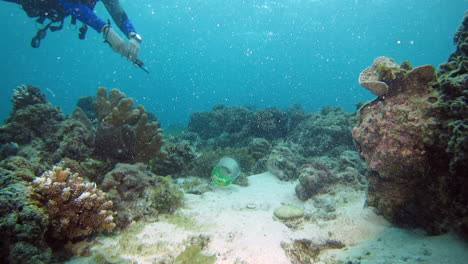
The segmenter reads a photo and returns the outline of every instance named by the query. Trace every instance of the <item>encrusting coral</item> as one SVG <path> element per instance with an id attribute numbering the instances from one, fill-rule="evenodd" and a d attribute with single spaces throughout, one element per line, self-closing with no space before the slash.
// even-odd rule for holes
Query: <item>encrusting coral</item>
<path id="1" fill-rule="evenodd" d="M 67 169 L 63 169 L 59 166 L 43 173 L 41 177 L 37 177 L 32 184 L 35 192 L 37 193 L 36 198 L 45 207 L 50 219 L 49 237 L 59 240 L 74 240 L 83 238 L 94 233 L 106 230 L 109 232 L 115 228 L 114 217 L 114 213 L 111 209 L 113 205 L 112 201 L 107 200 L 107 194 L 96 187 L 95 183 L 85 183 L 83 178 Z"/>

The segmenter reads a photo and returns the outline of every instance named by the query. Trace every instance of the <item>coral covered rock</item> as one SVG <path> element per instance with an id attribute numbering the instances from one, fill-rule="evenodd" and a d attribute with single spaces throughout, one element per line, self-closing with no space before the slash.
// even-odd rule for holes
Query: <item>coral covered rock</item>
<path id="1" fill-rule="evenodd" d="M 450 57 L 448 62 L 441 65 L 436 78 L 434 68 L 429 65 L 412 68 L 406 65 L 398 67 L 393 64 L 380 64 L 375 62 L 372 75 L 369 67 L 362 75 L 364 79 L 383 82 L 388 86 L 388 91 L 377 99 L 360 108 L 358 122 L 353 132 L 357 148 L 361 155 L 367 162 L 372 172 L 369 176 L 368 204 L 376 207 L 388 219 L 403 226 L 422 227 L 432 233 L 440 233 L 451 229 L 455 229 L 468 236 L 468 214 L 466 207 L 468 200 L 466 171 L 468 170 L 468 109 L 467 104 L 468 72 L 466 67 L 468 59 L 468 12 L 455 38 L 456 50 Z"/>
<path id="2" fill-rule="evenodd" d="M 296 167 L 302 163 L 301 157 L 292 151 L 291 148 L 285 145 L 277 145 L 272 151 L 268 158 L 266 165 L 267 169 L 274 175 L 280 179 L 285 181 L 297 179 L 299 175 Z"/>
<path id="3" fill-rule="evenodd" d="M 368 204 L 377 207 L 383 215 L 397 223 L 405 225 L 422 225 L 421 218 L 424 214 L 421 209 L 424 206 L 417 197 L 419 193 L 414 190 L 431 180 L 426 167 L 431 159 L 428 150 L 436 139 L 434 132 L 438 124 L 434 114 L 440 95 L 430 86 L 435 80 L 435 72 L 433 66 L 424 66 L 415 68 L 409 71 L 403 68 L 393 66 L 386 69 L 386 79 L 378 79 L 387 83 L 389 89 L 385 97 L 370 102 L 359 109 L 358 123 L 353 130 L 353 135 L 359 152 L 369 165 L 369 169 L 375 172 L 369 178 L 370 184 L 368 198 Z"/>
<path id="4" fill-rule="evenodd" d="M 327 168 L 326 164 L 316 162 L 304 164 L 300 169 L 299 183 L 296 187 L 295 191 L 298 198 L 304 201 L 317 194 L 321 192 L 327 191 L 330 186 L 335 183 L 339 181 L 339 177 Z"/>
<path id="5" fill-rule="evenodd" d="M 431 112 L 435 107 L 434 103 L 438 101 L 439 94 L 429 86 L 429 81 L 435 81 L 434 69 L 431 80 L 424 79 L 418 84 L 414 83 L 410 86 L 396 87 L 390 86 L 392 90 L 405 90 L 398 94 L 385 96 L 385 100 L 375 100 L 361 107 L 359 111 L 359 124 L 353 130 L 353 137 L 357 141 L 359 151 L 368 163 L 371 170 L 379 171 L 380 177 L 389 177 L 403 171 L 408 177 L 417 170 L 425 169 L 423 165 L 427 162 L 426 148 L 425 144 L 430 144 L 434 139 L 433 131 L 437 124 L 435 119 Z"/>
<path id="6" fill-rule="evenodd" d="M 107 199 L 106 193 L 97 188 L 95 183 L 85 183 L 83 178 L 76 174 L 72 173 L 67 169 L 63 169 L 60 167 L 54 167 L 54 169 L 43 173 L 41 177 L 37 177 L 33 182 L 34 191 L 37 192 L 37 199 L 44 207 L 50 218 L 50 227 L 49 232 L 51 238 L 59 240 L 74 240 L 83 238 L 91 234 L 105 230 L 109 232 L 113 230 L 115 226 L 114 219 L 114 212 L 111 210 L 113 203 Z"/>
<path id="7" fill-rule="evenodd" d="M 109 193 L 109 196 L 115 204 L 114 209 L 117 213 L 116 222 L 118 226 L 123 227 L 134 221 L 141 219 L 155 218 L 158 214 L 165 213 L 171 213 L 181 206 L 183 199 L 183 194 L 176 185 L 171 182 L 170 178 L 159 177 L 151 173 L 147 166 L 142 163 L 130 164 L 118 163 L 113 170 L 107 173 L 102 184 L 102 189 Z"/>
<path id="8" fill-rule="evenodd" d="M 195 160 L 196 156 L 194 151 L 190 145 L 188 141 L 174 142 L 169 141 L 164 145 L 164 150 L 167 154 L 167 155 L 150 160 L 150 163 L 152 167 L 152 171 L 159 175 L 165 176 L 170 175 L 173 177 L 178 177 L 183 175 L 187 175 L 190 168 L 189 164 Z"/>

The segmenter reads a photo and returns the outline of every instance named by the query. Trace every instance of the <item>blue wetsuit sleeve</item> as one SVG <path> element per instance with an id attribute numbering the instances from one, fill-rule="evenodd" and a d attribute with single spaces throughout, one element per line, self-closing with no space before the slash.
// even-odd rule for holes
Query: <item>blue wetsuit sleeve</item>
<path id="1" fill-rule="evenodd" d="M 128 37 L 129 33 L 134 32 L 136 33 L 136 31 L 132 23 L 129 18 L 126 18 L 123 23 L 121 27 L 120 27 L 123 32 L 124 32 Z"/>
<path id="2" fill-rule="evenodd" d="M 91 27 L 100 33 L 102 28 L 106 23 L 93 12 L 88 6 L 81 4 L 77 3 L 73 3 L 66 0 L 60 0 L 60 4 L 67 14 L 71 15 L 83 23 Z"/>
<path id="3" fill-rule="evenodd" d="M 129 19 L 126 13 L 121 6 L 119 0 L 102 0 L 103 3 L 108 11 L 111 15 L 114 21 L 123 33 L 127 36 L 129 36 L 129 33 L 133 32 L 137 33 L 132 23 Z"/>

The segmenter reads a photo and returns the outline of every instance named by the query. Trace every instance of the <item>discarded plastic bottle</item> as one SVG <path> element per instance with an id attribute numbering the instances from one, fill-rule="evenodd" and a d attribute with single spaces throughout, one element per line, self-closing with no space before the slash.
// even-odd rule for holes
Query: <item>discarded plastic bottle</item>
<path id="1" fill-rule="evenodd" d="M 221 186 L 226 186 L 233 182 L 240 175 L 241 171 L 241 170 L 237 161 L 232 158 L 228 157 L 224 157 L 219 160 L 218 164 L 214 167 L 211 174 L 213 181 L 217 184 Z"/>

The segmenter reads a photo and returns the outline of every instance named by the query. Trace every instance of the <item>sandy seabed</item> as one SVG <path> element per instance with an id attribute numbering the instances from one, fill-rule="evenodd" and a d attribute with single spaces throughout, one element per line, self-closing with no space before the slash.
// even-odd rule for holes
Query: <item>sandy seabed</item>
<path id="1" fill-rule="evenodd" d="M 291 227 L 273 217 L 273 211 L 280 206 L 288 204 L 303 209 L 306 215 L 312 216 L 318 211 L 311 200 L 304 202 L 297 199 L 294 188 L 297 182 L 282 182 L 269 173 L 249 176 L 249 187 L 233 185 L 225 187 L 217 187 L 212 191 L 199 195 L 185 194 L 185 206 L 173 216 L 159 219 L 155 222 L 137 223 L 118 235 L 99 238 L 90 251 L 95 252 L 102 252 L 107 255 L 118 255 L 135 263 L 169 263 L 193 241 L 202 238 L 208 238 L 203 254 L 216 256 L 216 264 L 287 264 L 292 263 L 281 246 L 282 243 L 291 243 L 296 239 L 308 239 L 315 243 L 319 244 L 331 239 L 344 242 L 345 248 L 323 250 L 311 263 L 329 264 L 334 263 L 379 263 L 383 264 L 400 263 L 413 263 L 464 264 L 468 263 L 468 244 L 451 234 L 430 237 L 413 230 L 405 230 L 394 227 L 373 212 L 372 208 L 364 207 L 366 193 L 342 186 L 335 189 L 333 195 L 341 198 L 334 200 L 336 218 L 329 220 L 307 218 Z M 83 263 L 86 259 L 80 258 L 70 261 Z"/>

